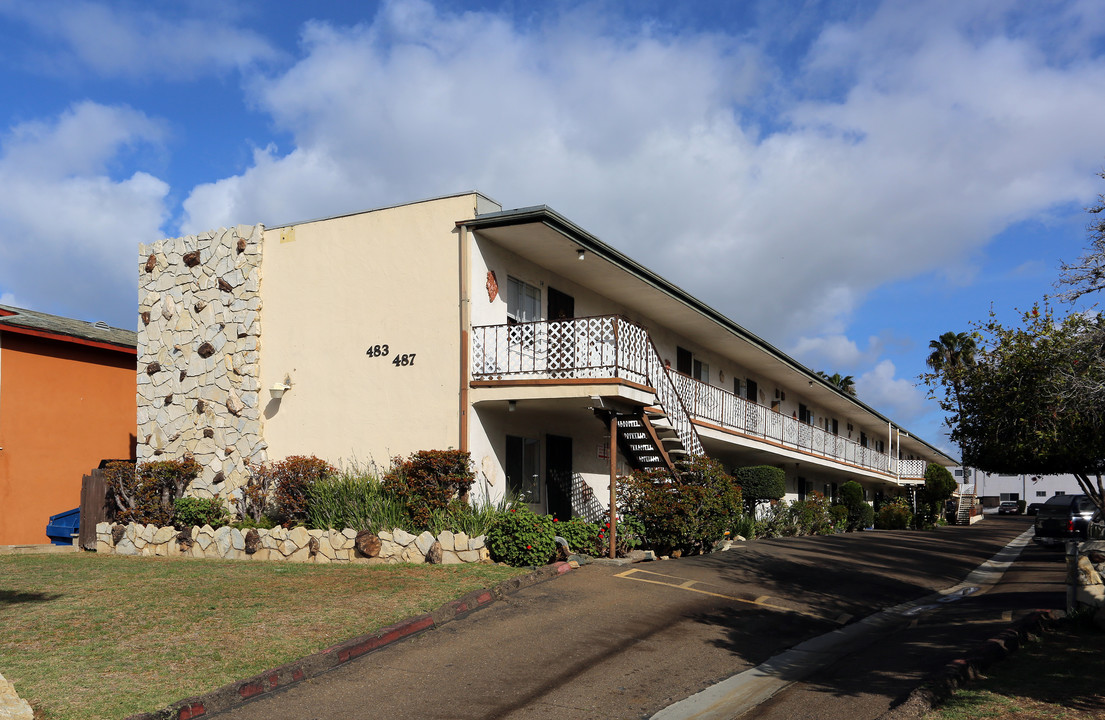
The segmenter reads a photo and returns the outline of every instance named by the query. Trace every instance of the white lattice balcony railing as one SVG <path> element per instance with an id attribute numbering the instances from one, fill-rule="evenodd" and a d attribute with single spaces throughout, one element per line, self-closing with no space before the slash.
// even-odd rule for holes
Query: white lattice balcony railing
<path id="1" fill-rule="evenodd" d="M 903 478 L 923 478 L 926 464 L 924 460 L 902 460 L 899 464 L 890 456 L 824 430 L 781 414 L 722 389 L 669 370 L 674 382 L 687 410 L 693 418 L 709 422 L 751 437 L 772 441 L 777 444 L 811 454 L 895 476 L 899 466 Z"/>
<path id="2" fill-rule="evenodd" d="M 665 369 L 647 332 L 643 327 L 618 316 L 601 316 L 566 320 L 543 321 L 472 327 L 472 376 L 474 381 L 529 379 L 557 379 L 561 380 L 619 378 L 652 388 L 686 450 L 693 454 L 702 454 L 702 448 L 696 431 L 674 385 Z"/>

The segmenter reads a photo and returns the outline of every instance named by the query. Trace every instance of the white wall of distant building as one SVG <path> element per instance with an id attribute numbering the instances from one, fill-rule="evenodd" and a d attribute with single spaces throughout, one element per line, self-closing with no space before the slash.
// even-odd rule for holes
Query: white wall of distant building
<path id="1" fill-rule="evenodd" d="M 995 474 L 982 472 L 976 469 L 953 466 L 949 467 L 960 487 L 960 491 L 973 492 L 982 502 L 984 506 L 992 507 L 1005 500 L 1024 500 L 1028 503 L 1041 503 L 1056 495 L 1065 494 L 1084 494 L 1074 475 Z"/>

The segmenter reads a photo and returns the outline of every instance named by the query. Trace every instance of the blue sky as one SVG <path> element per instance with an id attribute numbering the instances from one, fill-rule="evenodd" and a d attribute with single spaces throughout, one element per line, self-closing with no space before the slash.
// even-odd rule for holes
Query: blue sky
<path id="1" fill-rule="evenodd" d="M 172 3 L 0 0 L 0 302 L 127 327 L 136 326 L 136 248 L 139 243 L 234 223 L 282 223 L 477 188 L 509 208 L 546 203 L 621 250 L 676 282 L 815 369 L 854 375 L 860 398 L 945 448 L 941 413 L 916 385 L 931 338 L 984 318 L 992 306 L 1005 319 L 1051 292 L 1060 259 L 1074 260 L 1086 244 L 1086 208 L 1105 187 L 1095 174 L 1105 167 L 1105 10 L 1099 0 L 1056 2 L 949 1 L 555 2 L 420 0 L 350 3 L 196 1 Z"/>

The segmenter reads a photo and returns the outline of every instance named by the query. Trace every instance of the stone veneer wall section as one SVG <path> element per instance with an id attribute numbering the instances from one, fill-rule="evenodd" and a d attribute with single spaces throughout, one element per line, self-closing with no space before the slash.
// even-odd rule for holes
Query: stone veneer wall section
<path id="1" fill-rule="evenodd" d="M 282 527 L 244 531 L 226 526 L 216 529 L 208 525 L 177 531 L 174 527 L 136 524 L 114 525 L 105 522 L 97 524 L 97 553 L 106 554 L 297 562 L 386 564 L 409 563 L 453 564 L 491 562 L 484 535 L 471 538 L 465 534 L 443 531 L 435 537 L 427 530 L 416 536 L 399 529 L 377 533 L 378 541 L 366 556 L 358 548 L 358 532 L 352 529 L 336 530 L 307 529 L 301 526 L 289 530 Z M 250 533 L 257 533 L 252 545 L 249 539 Z"/>
<path id="2" fill-rule="evenodd" d="M 191 483 L 188 494 L 203 497 L 221 496 L 229 499 L 246 480 L 246 460 L 258 463 L 267 459 L 262 427 L 259 386 L 260 294 L 263 225 L 243 226 L 164 240 L 139 247 L 139 303 L 137 389 L 137 460 L 178 459 L 190 453 L 202 467 L 199 477 Z"/>

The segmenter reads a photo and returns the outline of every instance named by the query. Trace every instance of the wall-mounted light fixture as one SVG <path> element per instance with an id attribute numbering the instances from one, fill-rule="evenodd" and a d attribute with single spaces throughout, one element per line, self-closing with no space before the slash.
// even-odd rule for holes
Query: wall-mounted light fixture
<path id="1" fill-rule="evenodd" d="M 585 258 L 585 249 L 581 248 L 577 250 L 577 256 L 578 260 L 583 261 Z"/>
<path id="2" fill-rule="evenodd" d="M 283 383 L 275 383 L 269 390 L 271 398 L 279 401 L 287 390 L 291 389 L 291 385 Z"/>
<path id="3" fill-rule="evenodd" d="M 515 400 L 511 400 L 509 401 L 508 402 L 508 412 L 514 412 L 516 411 L 517 403 Z"/>

